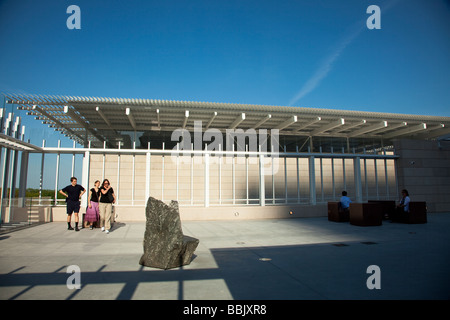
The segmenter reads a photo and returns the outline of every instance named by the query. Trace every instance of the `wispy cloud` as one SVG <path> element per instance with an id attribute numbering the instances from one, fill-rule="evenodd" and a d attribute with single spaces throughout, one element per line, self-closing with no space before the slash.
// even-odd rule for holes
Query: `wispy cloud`
<path id="1" fill-rule="evenodd" d="M 343 39 L 339 42 L 330 55 L 325 58 L 319 67 L 316 71 L 308 80 L 303 86 L 297 94 L 290 100 L 289 105 L 291 106 L 296 103 L 309 93 L 314 90 L 329 73 L 332 69 L 334 63 L 339 57 L 349 44 L 351 44 L 364 29 L 365 28 L 358 28 Z"/>
<path id="2" fill-rule="evenodd" d="M 357 22 L 353 27 L 351 32 L 338 43 L 330 55 L 325 58 L 316 71 L 308 80 L 298 92 L 298 93 L 291 98 L 289 105 L 292 106 L 313 90 L 320 85 L 321 81 L 326 78 L 326 77 L 332 69 L 333 65 L 347 47 L 366 29 L 366 21 L 368 16 L 363 19 Z M 382 13 L 384 14 L 401 0 L 394 0 L 383 3 L 381 6 Z"/>

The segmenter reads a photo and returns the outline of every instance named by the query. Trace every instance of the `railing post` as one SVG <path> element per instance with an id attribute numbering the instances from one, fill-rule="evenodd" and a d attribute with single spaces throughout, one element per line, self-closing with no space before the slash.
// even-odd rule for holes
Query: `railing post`
<path id="1" fill-rule="evenodd" d="M 358 156 L 354 158 L 354 178 L 355 192 L 355 196 L 356 202 L 362 202 L 362 187 L 361 176 L 360 157 Z"/>
<path id="2" fill-rule="evenodd" d="M 209 171 L 209 154 L 206 148 L 205 147 L 204 162 L 204 171 L 204 205 L 205 207 L 209 207 L 209 188 L 210 182 Z"/>
<path id="3" fill-rule="evenodd" d="M 83 160 L 82 175 L 82 184 L 86 190 L 89 190 L 89 181 L 90 161 L 90 151 L 85 151 Z M 88 200 L 87 197 L 89 193 L 90 192 L 85 192 L 82 197 L 81 202 L 82 207 L 86 208 L 88 204 Z"/>
<path id="4" fill-rule="evenodd" d="M 265 155 L 261 154 L 259 156 L 259 200 L 260 206 L 265 206 L 265 183 L 264 164 L 264 160 L 265 162 L 264 156 Z"/>
<path id="5" fill-rule="evenodd" d="M 317 201 L 316 200 L 316 191 L 315 172 L 315 157 L 313 156 L 309 156 L 309 188 L 310 204 L 312 205 L 316 205 Z"/>
<path id="6" fill-rule="evenodd" d="M 60 154 L 59 152 L 57 153 L 56 166 L 55 184 L 54 197 L 54 204 L 56 205 L 58 204 L 57 202 L 58 188 L 59 172 L 60 158 Z M 58 150 L 61 146 L 61 140 L 58 140 Z"/>
<path id="7" fill-rule="evenodd" d="M 41 158 L 41 165 L 40 176 L 39 193 L 39 205 L 41 205 L 42 197 L 43 180 L 44 174 L 44 166 L 45 154 L 43 151 Z M 42 148 L 43 147 L 44 149 L 45 145 L 45 140 L 43 140 Z"/>

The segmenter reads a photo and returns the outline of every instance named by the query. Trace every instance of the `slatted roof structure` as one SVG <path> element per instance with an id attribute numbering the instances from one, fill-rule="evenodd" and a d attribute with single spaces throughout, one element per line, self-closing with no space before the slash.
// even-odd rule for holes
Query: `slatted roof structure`
<path id="1" fill-rule="evenodd" d="M 20 140 L 4 134 L 0 132 L 0 147 L 4 147 L 12 150 L 23 151 L 39 152 L 43 149 L 34 145 Z"/>
<path id="2" fill-rule="evenodd" d="M 203 131 L 213 127 L 224 132 L 228 129 L 279 129 L 279 135 L 293 135 L 311 137 L 332 137 L 363 138 L 367 137 L 389 139 L 398 138 L 433 139 L 450 133 L 450 117 L 429 116 L 314 108 L 224 103 L 143 99 L 41 95 L 4 93 L 6 104 L 15 104 L 20 109 L 58 131 L 81 144 L 91 141 L 94 146 L 102 146 L 104 142 L 114 141 L 122 132 L 161 131 L 170 132 L 179 128 L 184 128 L 190 131 L 194 130 L 194 121 L 201 121 Z"/>

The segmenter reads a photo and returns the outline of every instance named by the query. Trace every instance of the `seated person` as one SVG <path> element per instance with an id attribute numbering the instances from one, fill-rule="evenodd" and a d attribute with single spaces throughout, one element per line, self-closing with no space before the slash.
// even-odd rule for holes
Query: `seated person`
<path id="1" fill-rule="evenodd" d="M 340 199 L 340 203 L 339 201 L 340 207 L 341 207 L 343 211 L 349 211 L 349 207 L 350 203 L 352 203 L 351 199 L 347 196 L 347 192 L 346 191 L 342 191 L 342 197 Z"/>
<path id="2" fill-rule="evenodd" d="M 410 199 L 408 191 L 405 189 L 404 188 L 401 192 L 402 194 L 402 198 L 397 206 L 397 210 L 400 212 L 409 212 L 409 207 Z"/>
<path id="3" fill-rule="evenodd" d="M 390 216 L 391 222 L 398 221 L 402 221 L 406 216 L 406 215 L 409 211 L 409 207 L 410 199 L 408 191 L 405 189 L 401 190 L 402 195 L 402 199 L 401 199 L 399 204 L 397 204 L 395 212 L 392 213 L 392 216 Z"/>

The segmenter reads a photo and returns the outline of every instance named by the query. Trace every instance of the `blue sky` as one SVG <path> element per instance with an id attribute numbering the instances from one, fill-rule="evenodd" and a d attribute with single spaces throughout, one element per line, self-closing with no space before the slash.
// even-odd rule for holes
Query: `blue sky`
<path id="1" fill-rule="evenodd" d="M 0 4 L 0 90 L 26 93 L 146 98 L 299 106 L 450 116 L 450 5 L 440 0 L 410 0 L 384 1 L 376 0 L 266 1 L 262 0 L 116 1 L 39 1 L 5 0 Z M 327 73 L 311 91 L 298 100 L 293 99 L 338 50 L 340 54 L 332 62 Z M 67 7 L 76 3 L 81 9 L 81 30 L 70 30 L 66 27 Z M 366 29 L 367 8 L 371 4 L 378 4 L 381 10 L 381 30 Z M 343 49 L 343 44 L 356 33 Z"/>
<path id="2" fill-rule="evenodd" d="M 344 0 L 297 1 L 261 0 L 134 0 L 128 1 L 64 0 L 0 0 L 0 92 L 40 94 L 204 101 L 310 107 L 429 115 L 450 116 L 450 3 L 440 0 Z M 32 119 L 25 119 L 31 141 L 40 145 L 43 137 L 54 142 L 61 137 Z M 66 25 L 68 5 L 77 4 L 81 10 L 81 30 L 69 30 Z M 381 29 L 368 30 L 366 8 L 373 4 L 381 8 Z M 63 141 L 63 145 L 71 146 L 70 142 Z"/>

